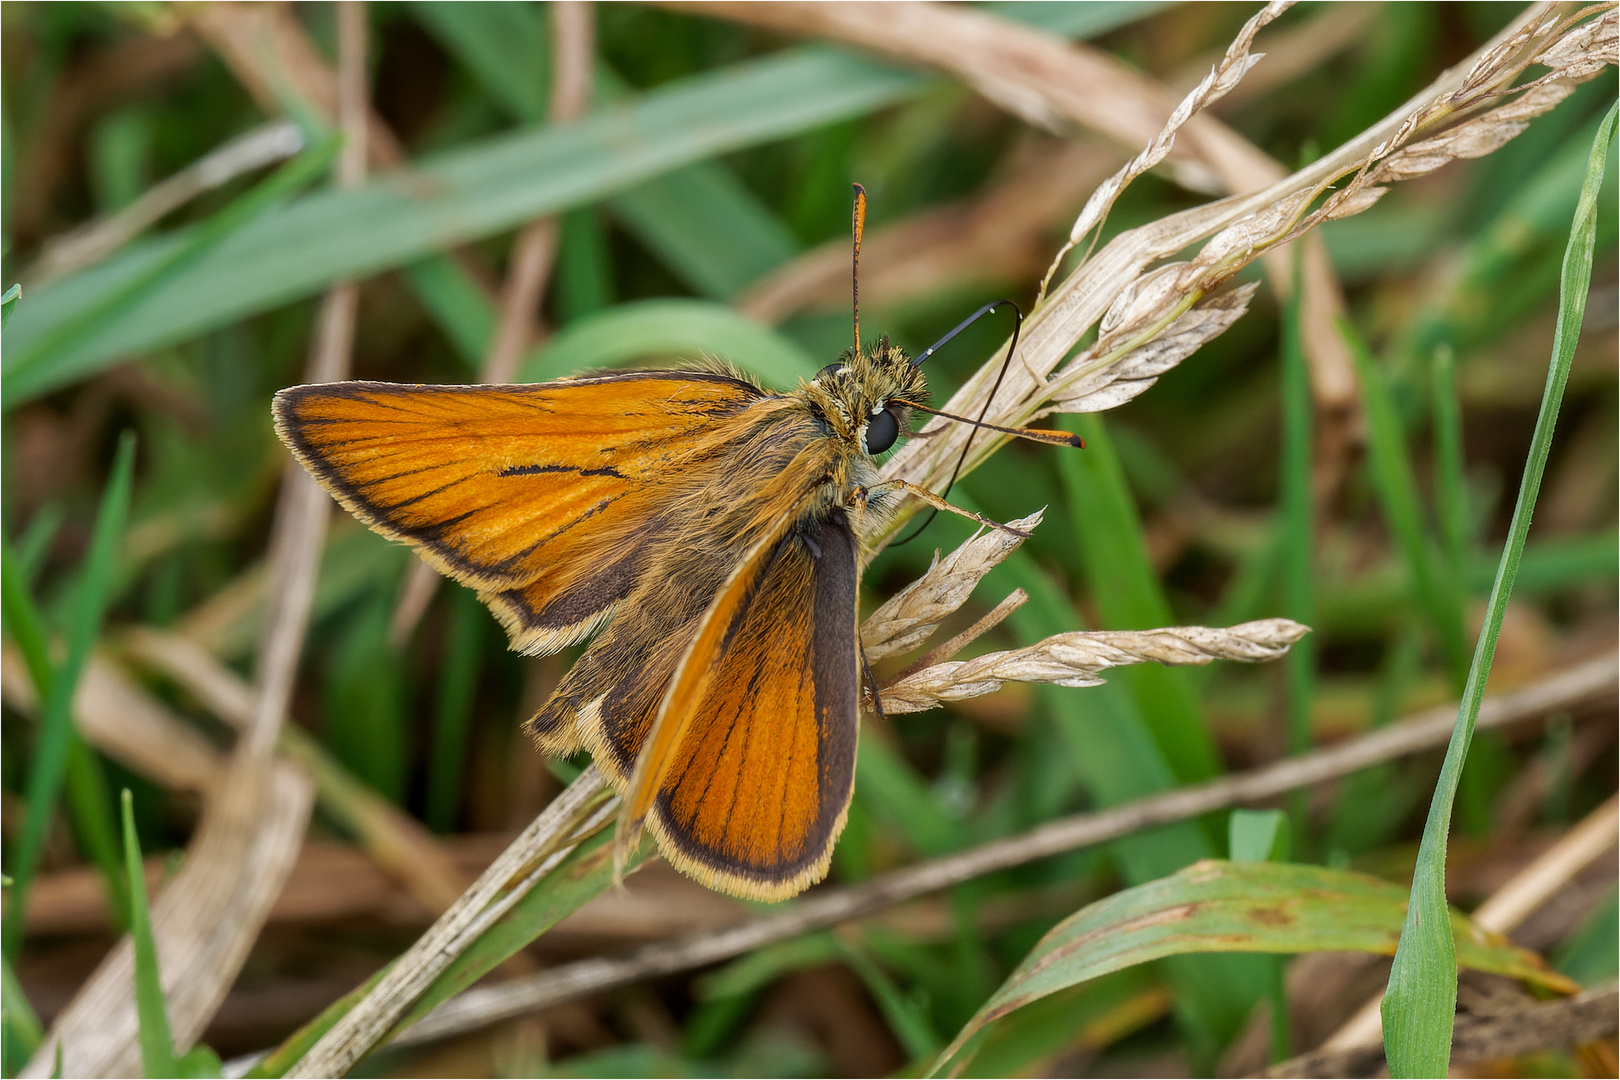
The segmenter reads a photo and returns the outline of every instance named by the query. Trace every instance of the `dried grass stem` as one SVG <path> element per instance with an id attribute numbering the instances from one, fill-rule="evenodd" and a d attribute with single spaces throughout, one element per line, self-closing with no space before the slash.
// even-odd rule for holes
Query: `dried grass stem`
<path id="1" fill-rule="evenodd" d="M 861 885 L 814 894 L 783 911 L 722 932 L 649 946 L 625 957 L 589 959 L 502 984 L 474 989 L 454 998 L 402 1034 L 397 1041 L 405 1045 L 442 1038 L 547 1007 L 587 993 L 718 962 L 762 946 L 878 912 L 906 900 L 1000 870 L 1232 806 L 1266 802 L 1289 791 L 1327 781 L 1373 765 L 1445 745 L 1457 714 L 1455 704 L 1436 708 L 1342 744 L 1316 750 L 1255 770 L 1145 798 L 1103 811 L 1055 820 L 1019 835 L 883 875 Z M 1485 699 L 1479 718 L 1479 729 L 1496 729 L 1614 695 L 1620 688 L 1620 657 L 1609 653 L 1511 693 Z"/>

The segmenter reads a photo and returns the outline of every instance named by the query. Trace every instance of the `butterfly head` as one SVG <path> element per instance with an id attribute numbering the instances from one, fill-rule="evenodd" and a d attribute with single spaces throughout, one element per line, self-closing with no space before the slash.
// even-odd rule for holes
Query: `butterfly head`
<path id="1" fill-rule="evenodd" d="M 846 350 L 839 360 L 824 367 L 803 391 L 812 408 L 831 433 L 854 444 L 870 458 L 889 450 L 908 428 L 912 409 L 897 402 L 922 402 L 927 400 L 926 378 L 902 349 L 890 345 L 885 335 L 877 347 L 866 351 Z"/>

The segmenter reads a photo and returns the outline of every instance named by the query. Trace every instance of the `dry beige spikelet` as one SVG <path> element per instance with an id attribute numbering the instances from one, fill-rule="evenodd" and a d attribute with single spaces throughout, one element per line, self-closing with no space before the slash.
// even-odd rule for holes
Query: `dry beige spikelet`
<path id="1" fill-rule="evenodd" d="M 1614 63 L 1617 12 L 1612 3 L 1563 16 L 1548 5 L 1533 6 L 1476 56 L 1450 70 L 1400 110 L 1305 168 L 1262 191 L 1227 198 L 1121 233 L 1074 270 L 1025 320 L 1017 361 L 1000 377 L 1005 345 L 944 406 L 950 412 L 977 416 L 988 404 L 987 421 L 1014 427 L 1055 411 L 1099 411 L 1128 400 L 1231 324 L 1249 297 L 1234 290 L 1224 300 L 1218 290 L 1253 259 L 1301 236 L 1322 222 L 1361 212 L 1377 201 L 1390 181 L 1423 174 L 1455 159 L 1489 153 L 1522 131 L 1527 121 L 1553 107 L 1572 86 Z M 885 465 L 884 476 L 937 487 L 960 455 L 968 433 L 936 420 Z M 1071 244 L 1089 234 L 1135 169 L 1150 168 L 1191 112 L 1179 110 L 1157 140 L 1095 194 L 1075 224 Z M 1253 34 L 1277 13 L 1270 5 L 1249 23 L 1210 78 L 1182 104 L 1194 112 L 1248 68 Z M 971 469 L 991 455 L 1004 437 L 976 436 L 965 467 Z M 1071 359 L 1075 344 L 1095 327 L 1099 342 Z M 1202 241 L 1204 247 L 1189 261 L 1162 263 Z M 1520 76 L 1534 64 L 1549 70 L 1527 84 Z M 1152 347 L 1161 338 L 1179 339 L 1160 348 Z"/>
<path id="2" fill-rule="evenodd" d="M 1117 348 L 1121 334 L 1100 341 L 1069 366 L 1060 384 L 1053 387 L 1051 402 L 1037 416 L 1055 412 L 1080 413 L 1105 411 L 1130 400 L 1152 386 L 1160 375 L 1180 364 L 1208 341 L 1221 334 L 1246 311 L 1258 284 L 1251 283 L 1223 292 L 1179 315 L 1163 330 L 1116 358 L 1108 351 Z"/>
<path id="3" fill-rule="evenodd" d="M 914 649 L 932 634 L 942 620 L 960 607 L 981 579 L 1023 543 L 1021 538 L 995 529 L 978 532 L 941 560 L 938 554 L 925 574 L 889 599 L 862 623 L 861 640 L 867 660 L 873 662 Z M 1008 524 L 1013 528 L 1026 533 L 1041 523 L 1044 511 L 1040 511 Z"/>
<path id="4" fill-rule="evenodd" d="M 1204 665 L 1218 659 L 1257 663 L 1282 657 L 1310 628 L 1286 619 L 1264 619 L 1227 628 L 1179 627 L 1145 631 L 1071 632 L 1052 636 L 1025 648 L 988 654 L 971 660 L 941 663 L 904 677 L 882 690 L 882 704 L 887 713 L 915 712 L 997 691 L 1005 682 L 1035 682 L 1071 687 L 1095 686 L 1104 681 L 1099 674 L 1108 668 L 1153 661 L 1168 665 Z"/>
<path id="5" fill-rule="evenodd" d="M 1273 0 L 1246 23 L 1221 59 L 1201 82 L 1182 99 L 1160 132 L 1140 153 L 1094 191 L 1074 223 L 1068 241 L 1055 257 L 1042 283 L 1042 295 L 1062 261 L 1107 215 L 1118 195 L 1134 179 L 1163 161 L 1173 147 L 1177 133 L 1195 115 L 1228 93 L 1265 54 L 1250 54 L 1256 33 L 1293 5 L 1293 0 Z"/>

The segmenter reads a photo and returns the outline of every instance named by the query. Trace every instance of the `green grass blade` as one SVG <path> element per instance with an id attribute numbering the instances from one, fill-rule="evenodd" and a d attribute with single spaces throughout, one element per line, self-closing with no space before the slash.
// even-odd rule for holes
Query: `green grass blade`
<path id="1" fill-rule="evenodd" d="M 798 255 L 801 247 L 790 229 L 755 195 L 718 163 L 702 163 L 666 174 L 655 181 L 634 187 L 608 201 L 616 217 L 692 289 L 713 299 L 730 300 L 758 278 Z"/>
<path id="2" fill-rule="evenodd" d="M 1028 1003 L 1111 972 L 1178 955 L 1235 952 L 1285 954 L 1337 950 L 1387 955 L 1395 949 L 1406 895 L 1400 887 L 1372 876 L 1297 863 L 1209 861 L 1122 891 L 1087 906 L 1060 923 L 1039 942 L 934 1063 L 931 1075 L 940 1075 L 976 1034 Z M 1459 929 L 1459 960 L 1469 968 L 1508 976 L 1567 993 L 1575 988 L 1570 979 L 1548 968 L 1536 955 L 1473 927 L 1466 916 L 1442 908 L 1439 918 Z"/>
<path id="3" fill-rule="evenodd" d="M 1392 1077 L 1439 1076 L 1447 1072 L 1457 992 L 1457 950 L 1445 912 L 1445 861 L 1452 809 L 1503 620 L 1524 546 L 1584 315 L 1596 238 L 1599 194 L 1618 107 L 1611 107 L 1594 140 L 1563 266 L 1559 309 L 1545 390 L 1508 535 L 1459 710 L 1421 841 L 1406 917 L 1382 1009 L 1386 1052 Z"/>
<path id="4" fill-rule="evenodd" d="M 96 754 L 75 731 L 71 741 L 64 779 L 66 803 L 76 842 L 80 849 L 101 873 L 115 927 L 120 933 L 129 927 L 130 903 L 126 884 L 120 868 L 119 846 L 114 829 L 115 811 L 104 771 Z"/>
<path id="5" fill-rule="evenodd" d="M 968 841 L 968 835 L 961 823 L 948 816 L 928 784 L 899 752 L 881 739 L 863 732 L 859 740 L 856 776 L 856 797 L 878 817 L 895 825 L 914 849 L 923 856 L 934 857 L 959 849 Z"/>
<path id="6" fill-rule="evenodd" d="M 1052 1075 L 1053 1065 L 1074 1050 L 1094 1051 L 1160 1019 L 1165 991 L 1161 974 L 1149 965 L 1138 965 L 1056 993 L 1016 1010 L 971 1040 L 962 1056 L 969 1058 L 957 1074 L 971 1078 L 993 1078 Z"/>
<path id="7" fill-rule="evenodd" d="M 42 711 L 38 746 L 29 765 L 26 790 L 29 813 L 13 855 L 11 871 L 14 882 L 10 899 L 11 911 L 26 912 L 26 896 L 59 793 L 73 737 L 71 708 L 74 691 L 98 636 L 112 584 L 115 558 L 128 512 L 132 484 L 135 442 L 132 432 L 121 437 L 108 484 L 96 516 L 89 549 L 73 603 L 65 657 L 41 686 Z M 4 922 L 4 954 L 14 960 L 21 945 L 24 919 L 10 917 Z"/>
<path id="8" fill-rule="evenodd" d="M 1410 590 L 1398 567 L 1390 565 L 1353 579 L 1325 581 L 1319 596 L 1318 630 L 1371 638 L 1400 629 L 1404 621 Z M 1613 581 L 1620 575 L 1620 543 L 1613 531 L 1594 534 L 1539 539 L 1535 545 L 1528 545 L 1520 565 L 1516 588 L 1521 595 L 1543 595 L 1573 586 Z M 1469 555 L 1466 579 L 1471 592 L 1488 593 L 1497 562 L 1478 552 Z M 1219 625 L 1229 625 L 1231 620 L 1220 620 Z"/>
<path id="9" fill-rule="evenodd" d="M 1535 168 L 1504 183 L 1496 181 L 1511 196 L 1489 222 L 1473 232 L 1451 258 L 1446 287 L 1412 318 L 1391 352 L 1413 366 L 1424 361 L 1437 345 L 1451 343 L 1465 353 L 1484 343 L 1491 342 L 1546 301 L 1557 287 L 1559 259 L 1567 239 L 1568 208 L 1578 197 L 1585 175 L 1590 144 L 1601 118 L 1601 88 L 1594 83 L 1576 90 L 1570 105 L 1578 108 L 1583 94 L 1595 95 L 1589 121 L 1534 156 Z M 1607 177 L 1608 197 L 1613 202 L 1614 177 Z M 1610 244 L 1614 226 L 1600 224 Z"/>
<path id="10" fill-rule="evenodd" d="M 831 933 L 819 932 L 757 949 L 694 981 L 699 1001 L 685 1027 L 681 1050 L 684 1058 L 698 1059 L 710 1056 L 746 1017 L 759 993 L 784 974 L 836 962 L 842 959 L 838 942 Z"/>
<path id="11" fill-rule="evenodd" d="M 422 1018 L 444 1001 L 467 988 L 583 904 L 606 890 L 613 880 L 612 829 L 603 829 L 587 839 L 464 951 L 435 980 L 394 1028 L 397 1033 Z M 247 1075 L 254 1077 L 282 1076 L 376 984 L 387 968 L 374 974 L 366 984 L 345 995 L 281 1044 Z M 632 869 L 653 853 L 650 844 L 645 844 L 632 859 Z"/>
<path id="12" fill-rule="evenodd" d="M 1001 17 L 1024 23 L 1067 38 L 1091 38 L 1147 17 L 1172 5 L 1160 0 L 1147 0 L 1143 2 L 1108 0 L 1010 0 L 995 5 L 991 10 Z"/>
<path id="13" fill-rule="evenodd" d="M 795 256 L 800 248 L 791 231 L 721 163 L 705 160 L 631 187 L 609 201 L 616 215 L 635 236 L 698 293 L 714 299 L 728 300 L 760 275 Z M 550 63 L 545 20 L 539 8 L 526 5 L 428 3 L 410 8 L 507 111 L 530 125 L 546 120 L 546 88 L 534 86 L 534 71 L 544 72 Z M 605 65 L 597 66 L 596 92 L 600 102 L 619 102 L 629 96 L 628 83 Z"/>
<path id="14" fill-rule="evenodd" d="M 15 283 L 7 289 L 0 297 L 0 331 L 8 324 L 21 296 L 21 283 Z"/>
<path id="15" fill-rule="evenodd" d="M 177 1076 L 177 1065 L 165 1003 L 155 943 L 152 933 L 141 851 L 134 823 L 132 794 L 124 788 L 121 801 L 125 864 L 131 900 L 131 929 L 134 951 L 134 976 L 140 1047 L 144 1074 L 148 1077 Z"/>
<path id="16" fill-rule="evenodd" d="M 477 687 L 483 631 L 488 617 L 472 590 L 457 588 L 450 599 L 451 617 L 436 698 L 425 817 L 429 826 L 440 833 L 453 830 L 468 747 L 473 702 Z"/>
<path id="17" fill-rule="evenodd" d="M 37 575 L 65 517 L 65 512 L 60 502 L 51 502 L 37 510 L 20 537 L 13 553 L 21 567 L 21 580 L 24 588 L 31 588 L 34 580 Z"/>
<path id="18" fill-rule="evenodd" d="M 1086 440 L 1086 450 L 1058 453 L 1058 465 L 1069 504 L 1079 562 L 1107 629 L 1149 629 L 1177 624 L 1147 553 L 1141 521 L 1103 419 L 1088 413 L 1067 422 Z M 1121 671 L 1119 680 L 1130 687 L 1163 755 L 1181 782 L 1203 781 L 1223 771 L 1190 682 L 1180 670 L 1148 664 Z"/>
<path id="19" fill-rule="evenodd" d="M 26 580 L 27 560 L 13 551 L 8 541 L 0 539 L 0 600 L 3 604 L 4 629 L 17 645 L 39 696 L 43 699 L 48 692 L 52 677 L 45 623 L 29 592 Z"/>
<path id="20" fill-rule="evenodd" d="M 917 95 L 940 82 L 832 48 L 805 46 L 680 80 L 562 128 L 527 128 L 438 155 L 408 173 L 378 176 L 360 189 L 324 191 L 262 216 L 152 290 L 98 333 L 51 351 L 49 362 L 6 384 L 9 403 L 22 402 L 134 354 L 191 337 L 314 293 L 335 281 L 356 279 L 417 261 L 439 250 L 501 232 L 537 217 L 593 203 L 660 175 L 714 156 L 859 116 Z M 192 241 L 183 233 L 136 243 L 103 263 L 44 287 L 20 317 L 16 338 L 0 365 L 9 376 L 17 359 L 31 354 Z M 1154 5 L 1106 4 L 1007 12 L 1066 35 L 1101 33 L 1149 14 Z"/>
<path id="21" fill-rule="evenodd" d="M 558 324 L 565 326 L 580 318 L 611 306 L 615 301 L 617 289 L 607 227 L 600 214 L 593 209 L 587 208 L 569 212 L 562 220 L 553 297 L 553 311 Z"/>
<path id="22" fill-rule="evenodd" d="M 526 359 L 521 376 L 522 381 L 540 381 L 594 368 L 618 366 L 661 357 L 692 361 L 707 356 L 723 358 L 776 388 L 791 388 L 799 378 L 810 379 L 825 361 L 814 358 L 790 340 L 724 304 L 692 299 L 666 299 L 629 302 L 580 319 L 556 334 L 540 351 Z"/>
<path id="23" fill-rule="evenodd" d="M 369 596 L 330 651 L 323 687 L 324 721 L 323 740 L 334 756 L 358 778 L 397 805 L 403 804 L 407 792 L 409 729 L 407 714 L 411 697 L 410 670 L 388 640 L 389 606 L 385 593 Z"/>
<path id="24" fill-rule="evenodd" d="M 155 288 L 95 336 L 54 352 L 48 365 L 33 370 L 8 391 L 20 402 L 128 356 L 187 338 L 319 291 L 333 281 L 355 279 L 414 262 L 436 251 L 502 231 L 537 217 L 591 203 L 691 162 L 872 111 L 935 85 L 933 81 L 826 48 L 792 49 L 671 84 L 568 126 L 519 130 L 436 156 L 405 175 L 381 175 L 359 189 L 323 190 L 259 217 Z M 3 361 L 8 380 L 16 357 L 30 353 L 188 242 L 189 232 L 135 244 L 99 265 L 46 286 L 20 314 Z"/>
<path id="25" fill-rule="evenodd" d="M 866 987 L 899 1042 L 910 1061 L 929 1061 L 940 1049 L 941 1041 L 927 1015 L 917 1002 L 903 994 L 888 973 L 864 951 L 836 937 L 840 956 Z"/>
<path id="26" fill-rule="evenodd" d="M 403 1030 L 444 1001 L 467 988 L 583 904 L 608 889 L 613 878 L 612 828 L 604 828 L 582 842 L 575 850 L 443 971 L 399 1022 L 394 1031 Z M 631 859 L 632 870 L 654 853 L 649 839 Z"/>
<path id="27" fill-rule="evenodd" d="M 1550 954 L 1554 967 L 1586 987 L 1595 987 L 1616 978 L 1620 971 L 1617 961 L 1620 957 L 1620 896 L 1612 884 L 1606 899 L 1596 905 L 1578 927 Z"/>
<path id="28" fill-rule="evenodd" d="M 1238 809 L 1232 811 L 1229 820 L 1229 859 L 1234 862 L 1286 861 L 1288 857 L 1288 841 L 1287 818 L 1278 810 L 1259 811 Z"/>
<path id="29" fill-rule="evenodd" d="M 80 849 L 100 870 L 111 910 L 120 929 L 128 925 L 128 900 L 119 863 L 118 846 L 114 836 L 112 803 L 98 761 L 74 731 L 70 733 L 64 776 L 70 817 Z M 16 643 L 41 701 L 47 697 L 53 679 L 44 622 L 26 584 L 30 558 L 16 554 L 0 540 L 0 586 L 6 630 Z"/>
<path id="30" fill-rule="evenodd" d="M 0 1041 L 0 1066 L 5 1076 L 17 1076 L 44 1038 L 44 1030 L 9 962 L 0 957 Z"/>
<path id="31" fill-rule="evenodd" d="M 1080 691 L 1049 686 L 1037 687 L 1037 697 L 1050 714 L 1063 743 L 1097 805 L 1108 806 L 1177 786 L 1177 777 L 1153 735 L 1135 696 L 1116 680 Z M 1177 1015 L 1194 1056 L 1213 1068 L 1221 1044 L 1235 1033 L 1266 986 L 1265 971 L 1249 957 L 1237 956 L 1176 957 L 1165 962 L 1166 975 L 1175 990 Z M 1033 642 L 1058 633 L 1084 628 L 1060 585 L 1047 575 L 1024 549 L 1016 551 L 986 577 L 988 595 L 1003 595 L 1021 586 L 1032 598 L 1008 619 L 1021 642 Z M 1218 854 L 1211 838 L 1197 822 L 1182 822 L 1116 841 L 1108 847 L 1126 880 L 1139 885 Z M 958 492 L 956 503 L 974 508 Z"/>
<path id="32" fill-rule="evenodd" d="M 1259 811 L 1236 809 L 1229 816 L 1229 859 L 1233 862 L 1287 861 L 1289 856 L 1289 816 L 1279 810 Z M 1281 957 L 1268 957 L 1262 962 L 1267 971 L 1271 1016 L 1270 1056 L 1273 1064 L 1288 1058 L 1290 1017 L 1284 965 Z"/>
<path id="33" fill-rule="evenodd" d="M 486 3 L 476 4 L 427 0 L 404 9 L 427 28 L 477 79 L 504 110 L 528 123 L 542 123 L 546 116 L 551 84 L 551 53 L 548 22 L 542 10 L 535 5 Z"/>
<path id="34" fill-rule="evenodd" d="M 338 136 L 330 136 L 273 172 L 270 176 L 223 208 L 204 224 L 161 246 L 161 255 L 136 259 L 137 271 L 121 275 L 116 282 L 41 334 L 19 333 L 0 364 L 4 377 L 0 386 L 5 408 L 49 388 L 63 385 L 100 367 L 85 358 L 93 356 L 98 342 L 117 338 L 118 327 L 132 314 L 144 309 L 157 294 L 173 295 L 173 288 L 187 279 L 187 271 L 206 263 L 219 247 L 276 205 L 325 174 L 342 143 Z"/>
<path id="35" fill-rule="evenodd" d="M 1461 591 L 1450 571 L 1436 557 L 1424 523 L 1414 473 L 1394 401 L 1383 371 L 1346 321 L 1340 320 L 1341 333 L 1349 346 L 1362 389 L 1367 419 L 1370 466 L 1375 487 L 1392 535 L 1406 563 L 1416 599 L 1432 625 L 1453 682 L 1460 687 L 1466 679 L 1468 655 Z"/>
<path id="36" fill-rule="evenodd" d="M 413 293 L 450 342 L 469 373 L 476 373 L 480 368 L 499 317 L 495 306 L 466 270 L 448 256 L 436 255 L 411 264 L 404 269 L 402 276 Z"/>
<path id="37" fill-rule="evenodd" d="M 392 961 L 374 973 L 363 982 L 323 1010 L 318 1016 L 301 1027 L 255 1064 L 244 1075 L 247 1080 L 263 1080 L 282 1076 L 328 1032 L 336 1023 L 374 988 L 393 966 Z"/>

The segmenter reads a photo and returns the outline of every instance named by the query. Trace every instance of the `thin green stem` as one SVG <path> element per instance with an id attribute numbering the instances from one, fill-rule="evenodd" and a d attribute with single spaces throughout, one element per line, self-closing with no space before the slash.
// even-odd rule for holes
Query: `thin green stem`
<path id="1" fill-rule="evenodd" d="M 31 671 L 41 689 L 42 711 L 38 742 L 26 782 L 27 813 L 21 838 L 13 850 L 11 912 L 25 912 L 27 894 L 61 788 L 73 737 L 71 707 L 75 689 L 97 639 L 113 582 L 114 562 L 129 508 L 135 445 L 133 433 L 126 433 L 120 440 L 109 482 L 96 517 L 89 552 L 74 600 L 65 658 L 56 668 Z M 43 626 L 13 617 L 12 634 L 39 635 L 31 645 L 35 658 L 29 665 L 34 669 L 44 655 Z M 7 918 L 3 929 L 4 955 L 13 962 L 21 945 L 24 918 Z M 18 592 L 21 582 L 7 575 L 7 614 L 22 611 Z"/>
<path id="2" fill-rule="evenodd" d="M 125 865 L 131 902 L 131 930 L 134 952 L 134 976 L 140 1047 L 144 1074 L 148 1077 L 177 1076 L 178 1071 L 162 988 L 160 971 L 153 934 L 140 845 L 135 827 L 131 792 L 127 788 L 122 791 L 121 806 Z"/>
<path id="3" fill-rule="evenodd" d="M 1619 106 L 1611 107 L 1595 138 L 1561 273 L 1560 303 L 1546 385 L 1515 508 L 1452 735 L 1422 836 L 1408 909 L 1382 1009 L 1386 1051 L 1392 1077 L 1445 1076 L 1448 1066 L 1457 990 L 1456 954 L 1445 897 L 1445 861 L 1452 808 L 1491 666 L 1498 637 L 1525 544 L 1584 315 L 1597 231 L 1598 197 Z"/>

